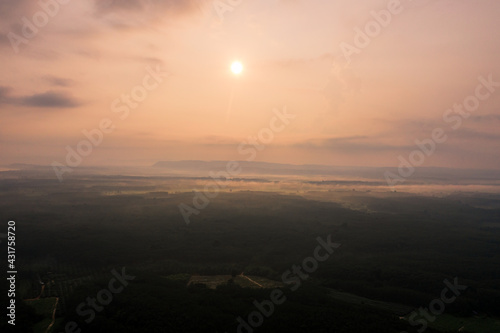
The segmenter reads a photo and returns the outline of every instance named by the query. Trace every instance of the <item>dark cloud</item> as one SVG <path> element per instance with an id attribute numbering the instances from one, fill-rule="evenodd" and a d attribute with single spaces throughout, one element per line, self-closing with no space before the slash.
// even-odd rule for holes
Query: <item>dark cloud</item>
<path id="1" fill-rule="evenodd" d="M 10 46 L 11 44 L 7 36 L 8 33 L 1 30 L 0 31 L 0 47 L 5 46 Z"/>
<path id="2" fill-rule="evenodd" d="M 458 139 L 473 140 L 482 140 L 499 142 L 500 140 L 500 134 L 485 132 L 484 130 L 483 132 L 472 129 L 466 128 L 462 128 L 464 129 L 459 129 L 456 131 Z"/>
<path id="3" fill-rule="evenodd" d="M 94 0 L 94 14 L 98 20 L 115 30 L 128 30 L 140 28 L 149 28 L 153 25 L 163 21 L 167 19 L 171 21 L 185 17 L 189 15 L 201 13 L 200 3 L 210 0 L 119 0 Z"/>
<path id="4" fill-rule="evenodd" d="M 112 0 L 95 0 L 94 5 L 97 11 L 101 13 L 111 12 L 119 10 L 131 11 L 142 10 L 144 6 L 145 1 L 137 0 L 118 0 L 120 1 Z"/>
<path id="5" fill-rule="evenodd" d="M 474 121 L 479 122 L 487 122 L 496 121 L 500 121 L 500 115 L 494 114 L 486 114 L 488 115 L 483 115 L 473 116 L 470 118 Z"/>
<path id="6" fill-rule="evenodd" d="M 138 14 L 142 15 L 146 13 L 156 14 L 155 15 L 168 13 L 175 14 L 186 14 L 201 10 L 199 8 L 205 4 L 207 0 L 94 0 L 94 3 L 96 14 L 101 15 L 111 13 L 118 13 Z"/>
<path id="7" fill-rule="evenodd" d="M 11 103 L 12 99 L 12 98 L 10 95 L 11 90 L 12 92 L 12 88 L 10 87 L 4 86 L 0 86 L 0 105 L 3 104 L 7 104 Z"/>
<path id="8" fill-rule="evenodd" d="M 26 15 L 30 7 L 36 3 L 34 1 L 24 0 L 18 0 L 14 1 L 10 0 L 0 0 L 0 19 L 5 20 L 13 18 L 11 17 L 21 18 L 21 16 Z"/>
<path id="9" fill-rule="evenodd" d="M 83 104 L 67 93 L 50 91 L 44 93 L 22 96 L 16 96 L 11 93 L 14 90 L 10 87 L 4 86 L 0 86 L 0 105 L 4 104 L 28 106 L 29 107 L 52 108 L 74 108 Z"/>
<path id="10" fill-rule="evenodd" d="M 53 108 L 71 108 L 76 107 L 82 104 L 69 95 L 64 93 L 58 92 L 54 92 L 50 91 L 45 93 L 30 95 L 32 96 L 24 96 L 17 99 L 19 104 L 32 107 Z"/>
<path id="11" fill-rule="evenodd" d="M 47 75 L 48 76 L 44 76 L 43 79 L 52 85 L 57 86 L 64 87 L 68 87 L 74 85 L 74 81 L 70 79 Z"/>
<path id="12" fill-rule="evenodd" d="M 391 132 L 394 135 L 406 134 L 408 136 L 413 136 L 417 138 L 424 137 L 431 137 L 433 129 L 441 128 L 452 138 L 463 140 L 489 140 L 493 141 L 500 140 L 500 134 L 494 134 L 477 130 L 478 125 L 488 124 L 500 121 L 500 115 L 494 114 L 487 114 L 485 115 L 477 115 L 464 119 L 461 127 L 455 130 L 453 129 L 446 123 L 441 120 L 433 119 L 406 119 L 394 121 L 386 120 L 380 120 L 380 122 L 384 122 L 391 125 L 396 130 Z"/>

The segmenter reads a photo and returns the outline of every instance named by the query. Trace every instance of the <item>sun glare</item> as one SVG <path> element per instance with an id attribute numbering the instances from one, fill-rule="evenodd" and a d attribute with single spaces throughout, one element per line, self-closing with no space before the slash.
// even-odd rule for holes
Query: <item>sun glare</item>
<path id="1" fill-rule="evenodd" d="M 231 71 L 236 75 L 240 74 L 243 70 L 243 66 L 240 61 L 236 61 L 232 63 L 231 67 Z"/>

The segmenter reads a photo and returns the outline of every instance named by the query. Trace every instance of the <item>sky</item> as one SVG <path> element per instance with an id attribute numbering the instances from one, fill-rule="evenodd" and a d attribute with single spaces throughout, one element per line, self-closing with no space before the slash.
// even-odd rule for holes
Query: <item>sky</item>
<path id="1" fill-rule="evenodd" d="M 68 151 L 78 154 L 78 166 L 147 166 L 161 160 L 250 160 L 297 164 L 318 164 L 342 166 L 398 166 L 402 158 L 420 166 L 496 169 L 500 168 L 500 73 L 500 2 L 496 0 L 359 0 L 355 1 L 339 0 L 65 0 L 19 1 L 0 0 L 0 164 L 20 163 L 69 165 Z M 233 61 L 240 61 L 244 69 L 238 76 L 229 69 Z M 256 155 L 242 153 L 253 143 Z M 467 110 L 459 107 L 467 101 Z"/>

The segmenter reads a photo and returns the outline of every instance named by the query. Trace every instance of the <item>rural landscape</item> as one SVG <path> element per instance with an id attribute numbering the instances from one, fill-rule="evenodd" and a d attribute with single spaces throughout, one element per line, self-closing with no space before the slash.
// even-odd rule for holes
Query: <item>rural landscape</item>
<path id="1" fill-rule="evenodd" d="M 415 186 L 416 192 L 394 191 L 374 180 L 340 181 L 315 181 L 298 176 L 241 174 L 241 178 L 228 180 L 215 198 L 186 224 L 178 208 L 182 203 L 191 204 L 194 194 L 212 181 L 210 177 L 192 176 L 178 177 L 172 166 L 144 168 L 150 175 L 102 175 L 104 169 L 83 169 L 62 183 L 53 178 L 50 168 L 24 165 L 1 173 L 1 219 L 17 219 L 18 266 L 22 267 L 19 283 L 19 324 L 38 332 L 162 332 L 166 330 L 174 332 L 421 332 L 450 332 L 495 333 L 500 327 L 500 194 L 493 192 L 458 192 L 439 183 Z M 99 293 L 118 272 L 130 277 L 126 286 L 104 306 L 98 302 L 95 310 L 85 302 L 90 298 L 108 300 Z M 320 237 L 326 243 L 328 238 L 338 246 L 326 260 L 303 266 L 311 272 L 290 270 L 312 255 Z M 257 309 L 255 303 L 266 304 L 274 290 L 281 290 L 281 303 L 261 308 L 261 316 L 250 317 Z M 447 283 L 457 287 L 457 295 L 442 293 Z M 454 299 L 442 309 L 436 300 L 442 297 Z M 462 182 L 476 183 L 465 174 Z"/>
<path id="2" fill-rule="evenodd" d="M 0 0 L 0 283 L 0 333 L 500 333 L 500 0 Z"/>

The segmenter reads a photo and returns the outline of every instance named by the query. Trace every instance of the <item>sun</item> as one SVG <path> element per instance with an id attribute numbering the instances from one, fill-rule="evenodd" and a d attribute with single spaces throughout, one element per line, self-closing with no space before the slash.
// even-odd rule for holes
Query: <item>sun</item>
<path id="1" fill-rule="evenodd" d="M 240 74 L 243 70 L 243 66 L 241 62 L 237 61 L 236 61 L 231 64 L 231 71 L 236 75 Z"/>

